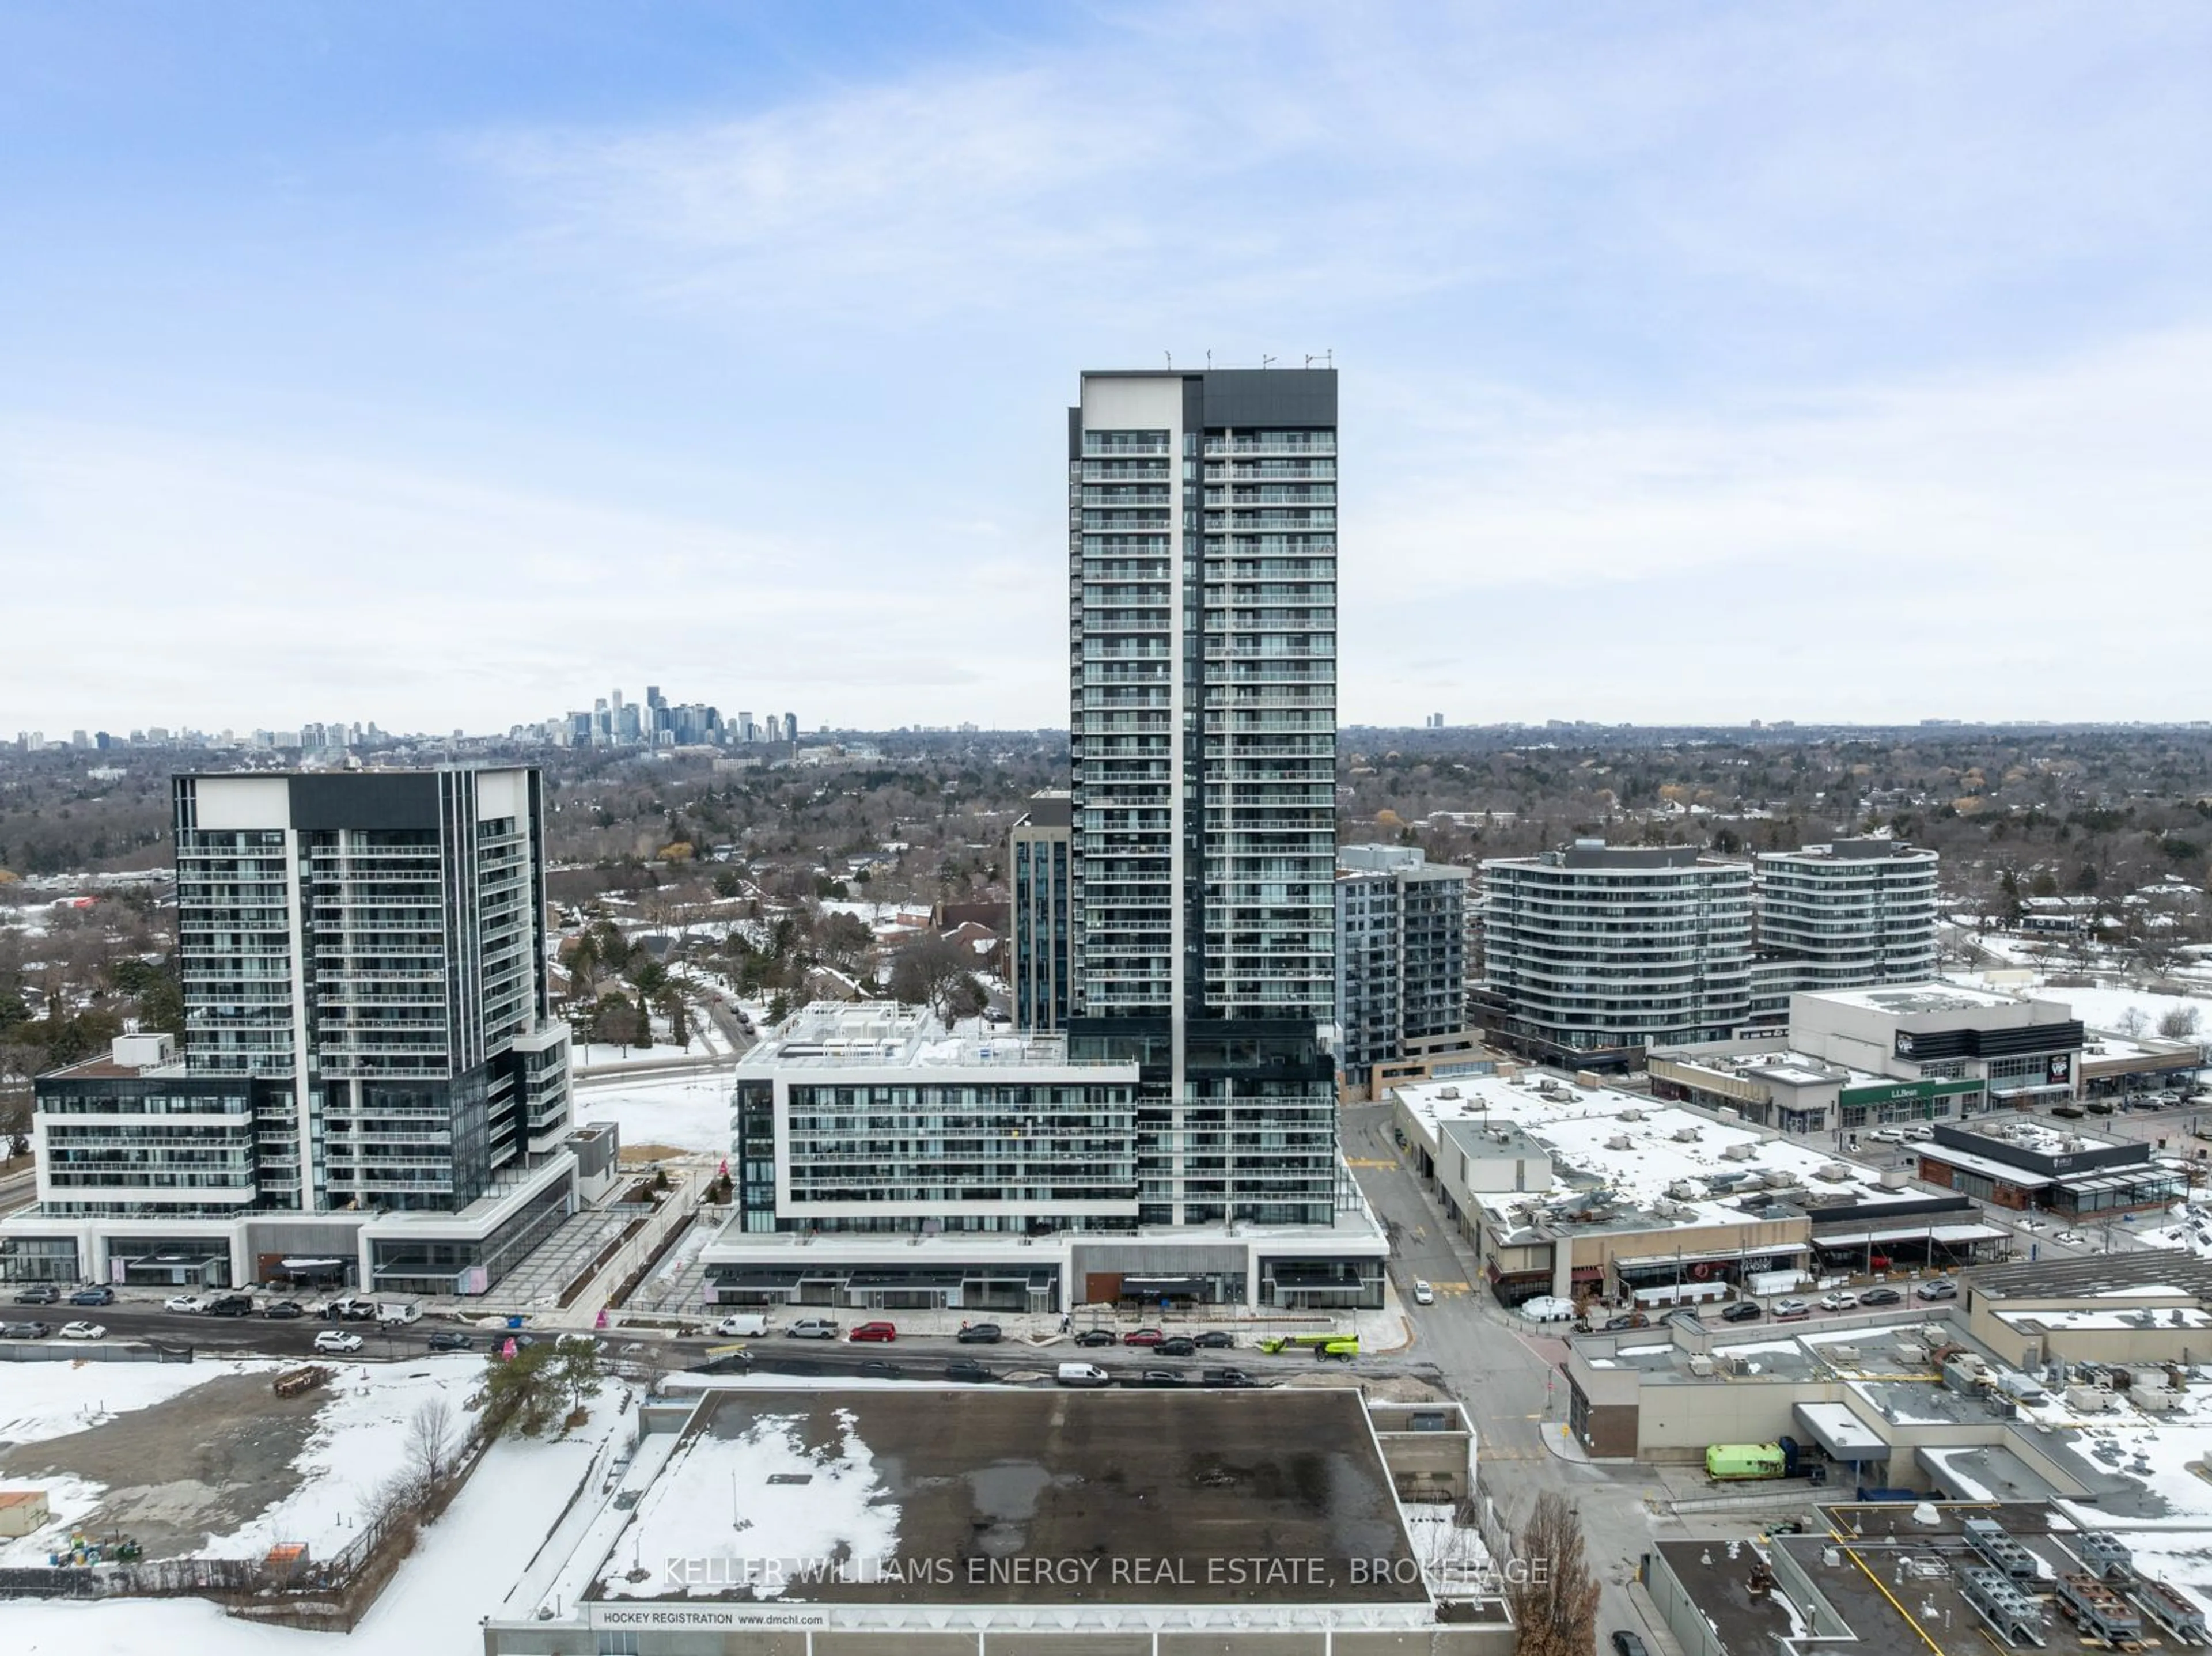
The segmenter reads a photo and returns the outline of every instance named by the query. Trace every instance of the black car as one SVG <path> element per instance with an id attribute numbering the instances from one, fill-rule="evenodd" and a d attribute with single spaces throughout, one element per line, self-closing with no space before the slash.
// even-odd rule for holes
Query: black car
<path id="1" fill-rule="evenodd" d="M 999 1344 L 1004 1337 L 1000 1325 L 987 1323 L 963 1325 L 957 1336 L 957 1342 L 963 1344 Z"/>
<path id="2" fill-rule="evenodd" d="M 1258 1383 L 1248 1374 L 1238 1368 L 1206 1368 L 1201 1374 L 1201 1384 L 1208 1387 L 1224 1388 L 1247 1388 L 1255 1386 Z"/>
<path id="3" fill-rule="evenodd" d="M 1859 1294 L 1859 1303 L 1862 1307 L 1897 1305 L 1902 1302 L 1903 1295 L 1899 1290 L 1883 1287 L 1875 1287 Z"/>
<path id="4" fill-rule="evenodd" d="M 474 1349 L 474 1338 L 466 1333 L 453 1331 L 438 1331 L 430 1334 L 426 1342 L 428 1350 L 434 1352 L 463 1351 Z"/>
<path id="5" fill-rule="evenodd" d="M 1212 1330 L 1203 1331 L 1192 1338 L 1192 1344 L 1199 1349 L 1232 1349 L 1236 1344 L 1233 1337 L 1226 1331 Z"/>
<path id="6" fill-rule="evenodd" d="M 1186 1377 L 1181 1371 L 1164 1369 L 1148 1369 L 1142 1371 L 1139 1384 L 1148 1387 L 1182 1387 L 1187 1384 Z"/>
<path id="7" fill-rule="evenodd" d="M 299 1301 L 289 1300 L 271 1301 L 259 1313 L 264 1319 L 291 1319 L 305 1316 L 305 1308 Z"/>
<path id="8" fill-rule="evenodd" d="M 992 1380 L 992 1372 L 980 1362 L 966 1359 L 956 1359 L 947 1362 L 944 1377 L 949 1380 L 969 1383 L 984 1383 Z"/>
<path id="9" fill-rule="evenodd" d="M 1170 1337 L 1162 1340 L 1155 1349 L 1156 1354 L 1164 1356 L 1188 1356 L 1194 1355 L 1197 1349 L 1196 1344 L 1193 1339 L 1184 1337 Z"/>
<path id="10" fill-rule="evenodd" d="M 208 1305 L 205 1314 L 216 1317 L 245 1317 L 252 1315 L 254 1307 L 251 1296 L 244 1295 L 231 1295 L 216 1298 Z"/>
<path id="11" fill-rule="evenodd" d="M 1648 1656 L 1647 1647 L 1638 1634 L 1626 1630 L 1617 1630 L 1610 1635 L 1610 1641 L 1618 1656 Z"/>
<path id="12" fill-rule="evenodd" d="M 1079 1347 L 1090 1348 L 1115 1346 L 1119 1343 L 1112 1331 L 1102 1328 L 1085 1329 L 1075 1336 L 1074 1344 Z"/>
<path id="13" fill-rule="evenodd" d="M 1730 1323 L 1747 1322 L 1759 1319 L 1762 1314 L 1760 1307 L 1750 1301 L 1742 1301 L 1731 1305 L 1720 1313 L 1723 1320 Z"/>
<path id="14" fill-rule="evenodd" d="M 902 1369 L 899 1364 L 878 1359 L 864 1362 L 860 1364 L 859 1371 L 863 1376 L 882 1379 L 895 1379 L 902 1376 Z"/>
<path id="15" fill-rule="evenodd" d="M 52 1305 L 58 1302 L 61 1297 L 59 1288 L 51 1284 L 41 1284 L 27 1288 L 17 1292 L 13 1297 L 13 1302 L 19 1305 Z"/>
<path id="16" fill-rule="evenodd" d="M 0 1325 L 0 1338 L 16 1340 L 37 1340 L 47 1338 L 52 1331 L 50 1325 L 42 1321 L 9 1322 Z"/>
<path id="17" fill-rule="evenodd" d="M 92 1307 L 107 1306 L 115 1303 L 116 1297 L 112 1289 L 104 1286 L 82 1288 L 70 1295 L 68 1301 L 72 1306 Z"/>

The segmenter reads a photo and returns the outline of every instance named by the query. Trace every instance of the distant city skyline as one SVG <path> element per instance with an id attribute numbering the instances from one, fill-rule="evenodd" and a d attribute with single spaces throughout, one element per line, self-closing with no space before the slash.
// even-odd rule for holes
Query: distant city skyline
<path id="1" fill-rule="evenodd" d="M 711 6 L 657 7 L 649 27 L 581 5 L 121 11 L 30 0 L 0 12 L 0 203 L 19 256 L 0 280 L 0 730 L 268 724 L 356 708 L 391 728 L 496 730 L 570 706 L 580 683 L 672 682 L 727 710 L 773 689 L 813 726 L 1046 725 L 1062 717 L 1062 515 L 1045 439 L 1072 365 L 1295 367 L 1333 352 L 1356 454 L 1339 610 L 1345 722 L 1543 720 L 1565 706 L 1600 723 L 2185 718 L 2195 695 L 2146 622 L 2211 613 L 2212 204 L 2190 158 L 2212 150 L 2212 13 L 2200 8 L 1397 9 Z M 1097 123 L 1097 87 L 1118 88 L 1114 130 Z"/>

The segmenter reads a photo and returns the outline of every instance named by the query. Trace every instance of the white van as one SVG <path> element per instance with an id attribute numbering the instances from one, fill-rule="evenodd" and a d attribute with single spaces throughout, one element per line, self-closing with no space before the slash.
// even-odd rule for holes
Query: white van
<path id="1" fill-rule="evenodd" d="M 412 1300 L 386 1299 L 376 1301 L 375 1310 L 376 1320 L 386 1325 L 404 1325 L 418 1321 L 422 1315 L 421 1302 Z"/>
<path id="2" fill-rule="evenodd" d="M 1101 1387 L 1112 1385 L 1111 1377 L 1108 1371 L 1098 1365 L 1085 1362 L 1064 1362 L 1057 1365 L 1056 1382 L 1062 1386 Z"/>
<path id="3" fill-rule="evenodd" d="M 717 1335 L 727 1338 L 754 1338 L 766 1335 L 769 1330 L 769 1320 L 764 1313 L 740 1313 L 724 1317 L 714 1325 L 714 1331 Z"/>

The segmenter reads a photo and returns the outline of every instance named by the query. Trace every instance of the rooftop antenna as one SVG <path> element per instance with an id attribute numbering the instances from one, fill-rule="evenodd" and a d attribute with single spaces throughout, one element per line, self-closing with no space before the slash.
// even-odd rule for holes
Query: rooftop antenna
<path id="1" fill-rule="evenodd" d="M 1212 354 L 1209 349 L 1206 353 L 1206 366 L 1209 372 L 1212 369 Z"/>
<path id="2" fill-rule="evenodd" d="M 1262 360 L 1263 368 L 1271 367 L 1277 359 L 1273 356 L 1263 354 Z"/>
<path id="3" fill-rule="evenodd" d="M 1163 353 L 1165 357 L 1168 368 L 1172 371 L 1172 355 L 1171 351 L 1166 351 Z"/>

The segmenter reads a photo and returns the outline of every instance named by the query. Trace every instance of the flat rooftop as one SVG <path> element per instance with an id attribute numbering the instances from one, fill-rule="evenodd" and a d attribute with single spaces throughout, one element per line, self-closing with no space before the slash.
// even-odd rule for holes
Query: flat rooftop
<path id="1" fill-rule="evenodd" d="M 1949 1013 L 2033 1004 L 2029 998 L 1942 982 L 1933 982 L 1850 990 L 1801 992 L 1807 999 L 1903 1016 L 1931 1013 Z"/>
<path id="2" fill-rule="evenodd" d="M 1070 1059 L 1064 1037 L 1057 1034 L 1019 1034 L 969 1019 L 950 1026 L 931 1012 L 889 1002 L 815 1002 L 803 1007 L 768 1034 L 738 1061 L 738 1075 L 758 1075 L 796 1068 L 1080 1068 L 1104 1077 L 1118 1073 L 1134 1082 L 1139 1069 L 1134 1062 Z"/>
<path id="3" fill-rule="evenodd" d="M 746 1387 L 708 1392 L 599 1567 L 586 1596 L 598 1600 L 712 1599 L 854 1604 L 1156 1605 L 1326 1604 L 1425 1604 L 1429 1598 L 1359 1393 L 1348 1388 L 1203 1392 L 932 1388 L 775 1390 Z"/>

